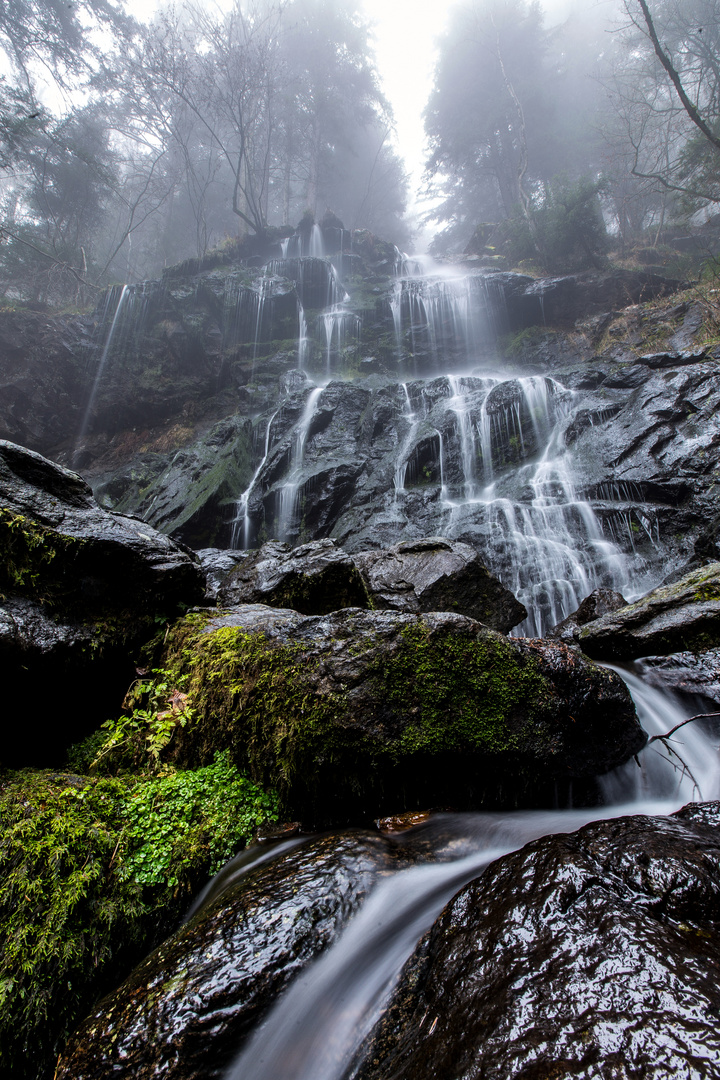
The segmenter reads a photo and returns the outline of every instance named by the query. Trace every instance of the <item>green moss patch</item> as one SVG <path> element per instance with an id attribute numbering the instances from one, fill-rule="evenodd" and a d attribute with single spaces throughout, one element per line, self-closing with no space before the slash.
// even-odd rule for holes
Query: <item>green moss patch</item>
<path id="1" fill-rule="evenodd" d="M 176 733 L 166 756 L 185 767 L 205 763 L 218 748 L 228 748 L 233 761 L 258 782 L 278 789 L 283 815 L 315 824 L 337 823 L 377 814 L 387 798 L 397 806 L 399 785 L 406 791 L 417 781 L 418 791 L 442 790 L 447 776 L 432 773 L 437 761 L 449 776 L 456 768 L 488 769 L 491 761 L 503 760 L 503 769 L 527 750 L 528 731 L 537 746 L 537 730 L 548 730 L 559 703 L 534 658 L 491 630 L 434 627 L 422 617 L 343 612 L 328 617 L 332 622 L 313 639 L 311 625 L 296 633 L 290 628 L 278 637 L 248 631 L 237 625 L 218 625 L 223 615 L 208 625 L 208 616 L 191 616 L 179 622 L 169 634 L 163 663 L 184 681 L 193 718 Z"/>
<path id="2" fill-rule="evenodd" d="M 405 647 L 380 668 L 376 676 L 381 697 L 409 712 L 412 719 L 399 738 L 399 750 L 404 753 L 442 753 L 467 749 L 489 754 L 513 752 L 519 748 L 518 732 L 514 728 L 514 718 L 542 711 L 542 704 L 550 698 L 549 686 L 532 664 L 522 661 L 510 643 L 493 634 L 469 640 L 455 635 L 431 636 L 422 623 L 404 629 L 402 635 Z"/>
<path id="3" fill-rule="evenodd" d="M 0 1073 L 30 1080 L 52 1075 L 52 1063 L 66 1036 L 91 1008 L 97 997 L 117 983 L 173 926 L 197 888 L 248 840 L 255 825 L 276 815 L 276 800 L 240 775 L 225 755 L 217 755 L 212 764 L 199 770 L 146 779 L 79 776 L 46 772 L 21 772 L 7 775 L 0 792 Z"/>
<path id="4" fill-rule="evenodd" d="M 82 540 L 58 533 L 4 507 L 0 507 L 0 596 L 10 592 L 19 592 L 51 604 L 72 594 L 73 583 L 67 573 L 68 565 L 82 545 Z"/>

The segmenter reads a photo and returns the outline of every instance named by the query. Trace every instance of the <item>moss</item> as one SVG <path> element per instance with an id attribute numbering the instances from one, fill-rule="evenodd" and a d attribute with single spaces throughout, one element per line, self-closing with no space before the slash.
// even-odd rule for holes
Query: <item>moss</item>
<path id="1" fill-rule="evenodd" d="M 320 644 L 281 643 L 232 625 L 213 627 L 203 615 L 180 621 L 169 634 L 163 663 L 188 678 L 184 685 L 194 714 L 191 722 L 178 733 L 168 755 L 182 766 L 206 762 L 217 748 L 228 748 L 235 763 L 260 783 L 278 788 L 283 815 L 330 821 L 332 814 L 321 808 L 333 803 L 342 816 L 359 791 L 370 805 L 370 792 L 408 779 L 416 765 L 425 770 L 433 760 L 465 752 L 475 761 L 519 752 L 529 730 L 535 742 L 554 705 L 552 691 L 532 657 L 518 653 L 509 641 L 491 631 L 464 637 L 453 631 L 433 630 L 419 617 L 391 639 L 377 637 L 359 613 L 359 634 L 343 622 L 343 640 Z"/>
<path id="2" fill-rule="evenodd" d="M 77 584 L 68 573 L 68 562 L 72 562 L 84 542 L 80 539 L 59 533 L 0 506 L 0 594 L 4 594 L 5 590 L 31 595 L 35 598 L 48 603 L 54 603 L 71 594 Z"/>
<path id="3" fill-rule="evenodd" d="M 223 627 L 206 634 L 203 617 L 189 617 L 176 625 L 169 638 L 167 657 L 178 673 L 189 673 L 186 689 L 197 719 L 183 734 L 182 763 L 207 761 L 218 747 L 229 748 L 234 761 L 258 781 L 276 787 L 284 797 L 298 781 L 312 783 L 318 753 L 330 754 L 337 737 L 332 718 L 343 710 L 343 694 L 317 695 L 312 685 L 302 645 L 281 646 L 269 641 L 263 634 L 250 634 L 237 627 Z"/>
<path id="4" fill-rule="evenodd" d="M 222 754 L 207 768 L 159 778 L 114 778 L 27 771 L 8 775 L 0 788 L 0 942 L 0 1073 L 30 1080 L 52 1075 L 52 1062 L 66 1036 L 87 1012 L 99 995 L 117 983 L 152 945 L 156 944 L 173 926 L 200 884 L 246 842 L 258 821 L 276 815 L 276 801 L 240 775 Z"/>
<path id="5" fill-rule="evenodd" d="M 277 607 L 288 608 L 310 615 L 321 615 L 349 607 L 370 608 L 370 598 L 364 580 L 357 569 L 349 570 L 345 567 L 334 569 L 330 566 L 321 575 L 310 575 L 302 573 L 293 573 L 286 576 L 265 602 Z"/>
<path id="6" fill-rule="evenodd" d="M 426 625 L 419 623 L 402 630 L 405 648 L 381 664 L 375 674 L 380 694 L 400 709 L 409 710 L 412 719 L 400 736 L 398 749 L 403 753 L 439 753 L 469 749 L 490 754 L 513 752 L 518 749 L 518 732 L 513 729 L 513 718 L 528 715 L 528 701 L 534 703 L 529 712 L 531 718 L 550 695 L 550 688 L 531 663 L 523 662 L 510 644 L 494 635 L 467 640 L 455 635 L 431 636 Z"/>

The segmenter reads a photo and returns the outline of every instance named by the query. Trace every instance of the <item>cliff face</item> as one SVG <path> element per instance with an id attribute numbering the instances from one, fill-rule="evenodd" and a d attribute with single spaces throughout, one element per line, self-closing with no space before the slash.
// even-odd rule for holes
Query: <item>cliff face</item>
<path id="1" fill-rule="evenodd" d="M 662 300 L 673 284 L 653 275 L 621 271 L 543 280 L 480 270 L 472 259 L 448 268 L 413 262 L 372 237 L 333 230 L 324 258 L 303 255 L 301 241 L 238 261 L 229 257 L 173 270 L 162 282 L 112 290 L 93 317 L 70 319 L 8 313 L 1 320 L 3 397 L 0 434 L 80 470 L 105 508 L 132 514 L 192 546 L 248 547 L 273 538 L 295 543 L 331 536 L 355 551 L 442 534 L 480 548 L 489 567 L 540 616 L 528 630 L 540 630 L 572 610 L 594 585 L 639 595 L 689 559 L 717 556 L 713 528 L 720 436 L 716 343 L 705 307 L 688 293 Z M 564 592 L 547 588 L 547 581 L 570 582 Z"/>

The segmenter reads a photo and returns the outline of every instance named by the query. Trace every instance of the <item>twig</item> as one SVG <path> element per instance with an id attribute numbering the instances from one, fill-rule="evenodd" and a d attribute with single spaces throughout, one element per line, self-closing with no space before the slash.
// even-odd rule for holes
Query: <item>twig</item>
<path id="1" fill-rule="evenodd" d="M 675 726 L 669 732 L 659 735 L 655 735 L 649 738 L 647 745 L 659 740 L 664 742 L 672 736 L 677 731 L 689 723 L 702 718 L 716 717 L 720 716 L 720 712 L 709 712 L 711 713 L 698 714 L 684 720 Z"/>

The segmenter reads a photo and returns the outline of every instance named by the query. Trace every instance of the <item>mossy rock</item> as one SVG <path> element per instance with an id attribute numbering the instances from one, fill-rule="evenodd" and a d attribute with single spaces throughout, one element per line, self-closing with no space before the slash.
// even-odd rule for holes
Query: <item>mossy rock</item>
<path id="1" fill-rule="evenodd" d="M 325 616 L 305 617 L 293 611 L 250 604 L 217 616 L 191 615 L 179 621 L 167 636 L 162 665 L 183 677 L 194 717 L 172 742 L 171 755 L 177 764 L 194 767 L 208 761 L 219 748 L 229 748 L 232 760 L 257 781 L 279 790 L 283 815 L 317 826 L 356 822 L 419 805 L 449 805 L 465 809 L 553 802 L 556 780 L 592 776 L 614 767 L 636 752 L 646 741 L 625 685 L 617 676 L 582 659 L 562 645 L 508 639 L 465 616 L 450 614 L 409 615 L 348 609 Z"/>
<path id="2" fill-rule="evenodd" d="M 62 748 L 86 734 L 118 709 L 133 672 L 132 654 L 154 633 L 157 620 L 163 621 L 204 597 L 204 576 L 195 555 L 141 521 L 101 510 L 82 477 L 23 447 L 0 440 L 0 654 L 13 672 L 15 701 L 22 702 L 22 722 L 10 725 L 0 748 L 0 759 L 5 767 L 58 765 Z M 57 709 L 56 703 L 76 702 L 82 697 L 82 707 Z"/>
<path id="3" fill-rule="evenodd" d="M 720 645 L 720 562 L 714 562 L 686 574 L 674 583 L 659 587 L 637 601 L 588 624 L 578 630 L 577 641 L 587 654 L 602 660 L 632 659 L 650 655 L 663 655 L 690 650 L 700 652 Z"/>
<path id="4" fill-rule="evenodd" d="M 76 774 L 26 771 L 4 775 L 0 788 L 0 1074 L 18 1080 L 45 1080 L 53 1075 L 54 1061 L 66 1037 L 103 993 L 115 986 L 143 956 L 172 930 L 198 887 L 248 840 L 258 822 L 275 815 L 275 799 L 244 779 L 222 754 L 208 768 L 164 777 L 89 777 Z"/>

